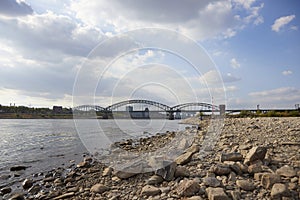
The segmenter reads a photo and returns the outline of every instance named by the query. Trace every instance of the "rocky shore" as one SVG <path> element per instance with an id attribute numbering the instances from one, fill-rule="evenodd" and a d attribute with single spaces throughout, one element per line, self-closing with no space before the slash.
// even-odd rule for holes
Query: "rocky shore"
<path id="1" fill-rule="evenodd" d="M 43 174 L 36 174 L 19 182 L 17 189 L 4 185 L 0 186 L 0 199 L 97 199 L 102 200 L 133 199 L 161 199 L 170 200 L 177 199 L 196 200 L 207 199 L 211 200 L 242 199 L 300 199 L 300 118 L 234 118 L 226 120 L 221 134 L 214 148 L 205 156 L 200 155 L 207 134 L 208 126 L 207 121 L 192 120 L 192 124 L 199 124 L 200 129 L 196 129 L 197 133 L 191 145 L 179 156 L 163 168 L 159 169 L 154 172 L 140 173 L 136 174 L 132 173 L 116 171 L 87 155 L 81 163 L 69 168 L 58 168 Z M 168 141 L 178 133 L 167 133 L 163 135 L 158 135 L 136 141 L 129 140 L 124 142 L 116 143 L 117 146 L 128 151 L 150 151 L 149 147 L 158 148 L 164 145 L 164 141 Z M 25 166 L 14 166 L 10 171 L 26 170 Z M 9 175 L 1 179 L 9 179 Z"/>

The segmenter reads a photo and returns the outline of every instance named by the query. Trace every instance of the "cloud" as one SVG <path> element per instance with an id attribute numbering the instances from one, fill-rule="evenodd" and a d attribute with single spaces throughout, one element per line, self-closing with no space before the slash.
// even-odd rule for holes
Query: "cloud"
<path id="1" fill-rule="evenodd" d="M 240 63 L 235 59 L 237 58 L 232 58 L 230 61 L 230 63 L 231 67 L 235 69 L 240 68 Z"/>
<path id="2" fill-rule="evenodd" d="M 286 76 L 289 75 L 293 74 L 294 73 L 290 70 L 285 70 L 281 73 Z"/>
<path id="3" fill-rule="evenodd" d="M 33 10 L 30 5 L 23 1 L 11 0 L 1 0 L 0 3 L 0 15 L 11 16 L 19 16 L 28 15 L 33 13 Z"/>
<path id="4" fill-rule="evenodd" d="M 144 0 L 136 1 L 121 0 L 109 1 L 101 0 L 87 3 L 83 0 L 77 1 L 72 1 L 70 7 L 71 12 L 76 13 L 77 18 L 87 24 L 99 27 L 108 35 L 143 27 L 156 27 L 173 29 L 199 40 L 221 36 L 223 38 L 227 38 L 235 36 L 242 26 L 253 22 L 257 24 L 259 23 L 254 21 L 263 21 L 259 12 L 263 5 L 255 6 L 255 0 L 247 3 L 240 1 L 233 2 L 228 0 L 210 0 L 194 1 L 190 0 L 186 1 L 177 0 L 151 1 Z M 238 18 L 236 14 L 237 10 L 246 12 L 239 12 Z M 234 6 L 239 4 L 239 9 Z"/>
<path id="5" fill-rule="evenodd" d="M 271 27 L 273 31 L 278 32 L 285 26 L 291 22 L 296 16 L 294 15 L 290 15 L 288 16 L 284 16 L 277 19 L 276 19 Z"/>

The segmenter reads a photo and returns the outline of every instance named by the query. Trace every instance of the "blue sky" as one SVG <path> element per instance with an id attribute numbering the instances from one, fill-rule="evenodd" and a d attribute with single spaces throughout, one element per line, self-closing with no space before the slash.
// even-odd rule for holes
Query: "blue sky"
<path id="1" fill-rule="evenodd" d="M 80 77 L 86 88 L 94 88 L 88 84 L 98 84 L 95 99 L 99 105 L 107 106 L 112 102 L 137 97 L 160 101 L 171 105 L 196 100 L 209 102 L 213 93 L 216 103 L 226 102 L 228 108 L 256 108 L 257 103 L 262 108 L 291 108 L 300 103 L 300 65 L 300 33 L 300 2 L 296 0 L 223 0 L 183 1 L 179 0 L 151 1 L 145 0 L 135 1 L 131 0 L 95 1 L 73 0 L 62 1 L 56 0 L 0 0 L 0 104 L 5 105 L 11 104 L 39 107 L 57 105 L 72 106 L 74 93 L 73 88 L 76 83 L 76 76 L 81 72 L 87 72 L 91 75 Z M 100 73 L 107 61 L 114 59 L 120 53 L 135 47 L 140 48 L 140 43 L 129 37 L 114 38 L 140 28 L 161 28 L 177 32 L 180 37 L 190 38 L 204 49 L 199 55 L 206 52 L 216 66 L 216 70 L 203 65 L 210 65 L 204 61 L 199 64 L 200 68 L 197 72 L 185 61 L 165 51 L 144 49 L 128 53 L 116 61 L 102 77 Z M 193 56 L 191 47 L 174 38 L 173 42 L 182 47 L 188 55 Z M 154 39 L 159 44 L 167 40 L 149 35 L 147 39 L 141 36 L 140 41 Z M 94 48 L 102 57 L 97 61 L 88 56 Z M 111 41 L 107 47 L 97 47 L 102 41 Z M 223 81 L 216 86 L 216 81 L 220 76 Z M 100 78 L 104 78 L 101 83 L 93 82 Z M 90 99 L 86 97 L 82 101 Z M 84 63 L 88 58 L 89 62 Z"/>

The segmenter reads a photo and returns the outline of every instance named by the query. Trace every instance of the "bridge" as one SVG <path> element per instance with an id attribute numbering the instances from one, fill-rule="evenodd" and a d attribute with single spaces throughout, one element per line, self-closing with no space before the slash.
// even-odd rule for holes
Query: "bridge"
<path id="1" fill-rule="evenodd" d="M 172 120 L 177 118 L 181 118 L 180 113 L 194 113 L 198 112 L 205 113 L 214 113 L 225 114 L 225 106 L 218 106 L 207 103 L 200 103 L 196 102 L 179 104 L 174 106 L 170 106 L 159 102 L 148 100 L 136 99 L 132 99 L 134 100 L 129 100 L 118 102 L 106 107 L 95 105 L 83 105 L 77 106 L 73 108 L 73 112 L 82 113 L 91 112 L 95 112 L 100 115 L 104 118 L 109 118 L 114 112 L 114 115 L 123 115 L 127 113 L 132 118 L 150 118 L 150 114 L 156 113 L 156 116 L 159 116 L 159 113 L 166 113 L 168 119 Z M 134 110 L 134 105 L 138 105 L 138 110 Z"/>

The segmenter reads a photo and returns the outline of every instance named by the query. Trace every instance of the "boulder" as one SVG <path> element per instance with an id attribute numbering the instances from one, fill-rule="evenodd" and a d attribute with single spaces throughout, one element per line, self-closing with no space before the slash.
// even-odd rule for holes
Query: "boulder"
<path id="1" fill-rule="evenodd" d="M 144 196 L 155 196 L 161 194 L 161 190 L 159 188 L 149 185 L 147 185 L 143 187 L 141 191 L 141 195 Z"/>
<path id="2" fill-rule="evenodd" d="M 178 195 L 182 197 L 190 197 L 192 196 L 200 190 L 200 188 L 199 183 L 195 180 L 184 180 L 180 182 L 176 190 Z"/>
<path id="3" fill-rule="evenodd" d="M 224 191 L 223 188 L 216 188 L 208 187 L 206 190 L 207 195 L 209 200 L 230 200 L 229 198 Z"/>

